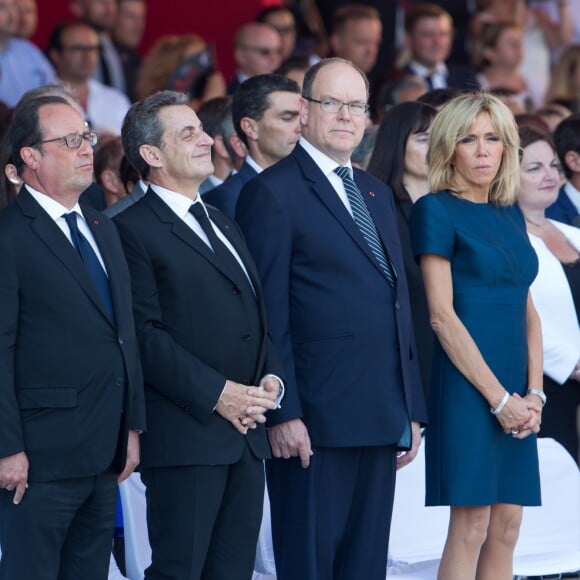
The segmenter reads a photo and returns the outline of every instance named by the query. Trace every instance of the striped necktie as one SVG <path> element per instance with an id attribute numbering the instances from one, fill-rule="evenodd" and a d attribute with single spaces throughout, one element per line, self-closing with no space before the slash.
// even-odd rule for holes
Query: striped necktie
<path id="1" fill-rule="evenodd" d="M 339 166 L 333 171 L 342 179 L 347 197 L 351 207 L 353 218 L 361 233 L 367 243 L 385 275 L 390 285 L 394 287 L 396 284 L 396 273 L 390 259 L 384 249 L 373 221 L 361 193 L 353 179 L 351 178 L 349 168 L 344 166 Z"/>

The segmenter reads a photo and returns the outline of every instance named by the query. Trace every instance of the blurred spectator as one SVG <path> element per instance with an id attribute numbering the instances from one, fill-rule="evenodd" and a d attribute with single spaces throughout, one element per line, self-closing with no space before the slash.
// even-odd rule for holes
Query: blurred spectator
<path id="1" fill-rule="evenodd" d="M 371 125 L 365 129 L 362 139 L 359 144 L 353 151 L 351 155 L 351 162 L 353 166 L 363 170 L 366 170 L 372 154 L 376 139 L 378 128 L 376 125 Z"/>
<path id="2" fill-rule="evenodd" d="M 97 146 L 94 153 L 94 168 L 95 180 L 102 188 L 105 198 L 107 207 L 112 205 L 127 195 L 127 191 L 121 179 L 120 170 L 121 163 L 124 153 L 120 137 L 116 137 L 108 140 Z"/>
<path id="3" fill-rule="evenodd" d="M 188 93 L 190 100 L 190 106 L 195 110 L 199 109 L 200 104 L 212 98 L 225 95 L 225 82 L 222 74 L 216 68 L 215 58 L 213 47 L 209 45 L 197 34 L 184 34 L 180 35 L 165 35 L 158 39 L 144 59 L 138 75 L 136 93 L 139 100 L 160 91 L 168 89 Z"/>
<path id="4" fill-rule="evenodd" d="M 560 122 L 554 131 L 554 141 L 556 149 L 566 181 L 560 190 L 557 199 L 546 211 L 547 217 L 570 225 L 580 226 L 580 112 L 566 118 Z"/>
<path id="5" fill-rule="evenodd" d="M 535 107 L 542 106 L 550 81 L 550 74 L 552 59 L 552 51 L 560 49 L 570 42 L 572 33 L 571 18 L 568 2 L 564 0 L 558 3 L 558 19 L 552 20 L 545 8 L 547 2 L 532 0 L 525 2 L 518 0 L 482 0 L 481 9 L 473 18 L 470 26 L 472 43 L 476 43 L 483 25 L 490 22 L 515 22 L 523 29 L 523 59 L 521 70 L 526 82 Z"/>
<path id="6" fill-rule="evenodd" d="M 255 75 L 273 73 L 280 65 L 282 61 L 282 43 L 280 35 L 271 25 L 262 23 L 252 22 L 242 26 L 236 33 L 234 41 L 234 59 L 238 68 L 234 77 L 228 86 L 228 94 L 233 94 L 240 84 L 245 80 Z"/>
<path id="7" fill-rule="evenodd" d="M 542 387 L 548 403 L 543 412 L 540 436 L 553 438 L 564 446 L 576 462 L 580 464 L 577 420 L 580 404 L 580 231 L 563 223 L 548 219 L 545 210 L 557 198 L 559 181 L 558 158 L 550 137 L 524 127 L 520 132 L 521 156 L 518 204 L 523 213 L 529 238 L 538 258 L 539 268 L 538 274 L 530 289 L 532 298 L 541 321 L 543 353 L 543 384 L 536 387 Z"/>
<path id="8" fill-rule="evenodd" d="M 297 35 L 295 18 L 291 10 L 284 6 L 271 6 L 260 11 L 255 21 L 268 24 L 277 30 L 280 36 L 281 42 L 281 57 L 283 62 L 290 58 L 293 54 L 295 49 Z"/>
<path id="9" fill-rule="evenodd" d="M 362 4 L 348 4 L 338 8 L 332 16 L 329 40 L 329 44 L 334 56 L 340 57 L 350 61 L 361 69 L 367 76 L 373 68 L 375 64 L 382 39 L 382 26 L 379 14 L 375 8 Z"/>
<path id="10" fill-rule="evenodd" d="M 301 88 L 303 84 L 304 76 L 310 65 L 308 59 L 304 57 L 293 57 L 283 62 L 282 65 L 274 72 L 295 81 Z"/>
<path id="11" fill-rule="evenodd" d="M 202 124 L 204 130 L 213 140 L 213 145 L 211 149 L 211 156 L 214 169 L 213 174 L 207 177 L 205 181 L 200 185 L 199 193 L 203 195 L 215 187 L 222 184 L 227 177 L 231 174 L 234 167 L 234 162 L 225 143 L 224 132 L 224 121 L 226 116 L 231 117 L 231 97 L 225 96 L 208 100 L 199 107 L 197 114 Z"/>
<path id="12" fill-rule="evenodd" d="M 460 90 L 453 88 L 445 88 L 443 89 L 433 89 L 425 93 L 416 99 L 418 101 L 430 105 L 436 109 L 439 110 L 446 104 L 457 96 L 462 92 Z"/>
<path id="13" fill-rule="evenodd" d="M 37 30 L 38 26 L 38 12 L 36 0 L 16 0 L 18 12 L 18 22 L 16 30 L 16 36 L 26 39 L 33 37 Z"/>
<path id="14" fill-rule="evenodd" d="M 376 98 L 376 104 L 373 105 L 373 118 L 378 124 L 386 113 L 393 107 L 401 103 L 416 100 L 428 91 L 427 85 L 423 77 L 411 74 L 401 74 L 396 78 L 388 81 L 379 88 Z"/>
<path id="15" fill-rule="evenodd" d="M 473 90 L 479 87 L 474 72 L 471 68 L 459 65 L 445 64 L 450 54 L 453 36 L 453 24 L 450 14 L 437 5 L 428 3 L 421 3 L 413 6 L 405 18 L 405 46 L 409 55 L 409 62 L 402 68 L 405 73 L 422 76 L 430 89 L 434 89 L 450 87 Z"/>
<path id="16" fill-rule="evenodd" d="M 511 95 L 521 101 L 522 112 L 530 111 L 533 105 L 527 89 L 526 81 L 521 73 L 520 68 L 523 59 L 522 38 L 522 29 L 514 22 L 491 22 L 483 25 L 473 48 L 473 64 L 478 71 L 477 78 L 480 87 L 485 90 L 495 90 L 500 89 L 509 90 Z"/>
<path id="17" fill-rule="evenodd" d="M 15 0 L 0 0 L 0 101 L 13 108 L 22 95 L 27 91 L 33 88 L 56 81 L 56 75 L 50 63 L 37 47 L 26 39 L 15 37 L 18 24 L 18 12 Z"/>
<path id="18" fill-rule="evenodd" d="M 368 170 L 373 175 L 388 185 L 393 191 L 396 208 L 399 235 L 409 290 L 412 317 L 418 357 L 424 390 L 429 384 L 434 336 L 430 326 L 427 304 L 421 271 L 412 253 L 410 238 L 410 218 L 413 205 L 419 198 L 429 192 L 427 154 L 431 124 L 437 113 L 436 109 L 424 103 L 407 102 L 395 106 L 386 115 L 380 124 Z"/>
<path id="19" fill-rule="evenodd" d="M 114 88 L 103 84 L 93 77 L 98 64 L 99 52 L 99 34 L 90 24 L 79 21 L 69 21 L 58 24 L 52 31 L 49 40 L 48 55 L 56 70 L 58 76 L 81 106 L 84 112 L 84 116 L 96 131 L 120 134 L 123 119 L 130 106 L 130 102 L 124 93 Z"/>
<path id="20" fill-rule="evenodd" d="M 91 24 L 99 34 L 100 48 L 99 57 L 94 75 L 96 79 L 102 83 L 125 93 L 127 92 L 127 85 L 123 70 L 121 58 L 112 40 L 111 35 L 117 16 L 117 0 L 70 0 L 70 11 L 79 19 Z"/>
<path id="21" fill-rule="evenodd" d="M 573 113 L 580 113 L 580 43 L 570 47 L 562 54 L 555 66 L 552 73 L 550 85 L 546 97 L 546 103 L 550 104 L 555 102 L 567 106 Z"/>
<path id="22" fill-rule="evenodd" d="M 538 132 L 544 134 L 550 134 L 550 129 L 546 122 L 538 115 L 534 113 L 523 113 L 521 114 L 516 114 L 515 118 L 518 128 L 524 127 L 528 127 L 533 129 Z"/>
<path id="23" fill-rule="evenodd" d="M 142 59 L 138 51 L 143 35 L 146 23 L 147 4 L 145 0 L 118 0 L 117 16 L 112 33 L 113 42 L 121 60 L 126 84 L 127 94 L 133 102 L 136 98 L 136 84 L 137 76 Z"/>
<path id="24" fill-rule="evenodd" d="M 572 111 L 565 106 L 557 103 L 550 103 L 541 108 L 536 111 L 536 114 L 544 120 L 549 127 L 551 132 L 553 133 L 557 125 L 564 119 L 571 115 Z"/>

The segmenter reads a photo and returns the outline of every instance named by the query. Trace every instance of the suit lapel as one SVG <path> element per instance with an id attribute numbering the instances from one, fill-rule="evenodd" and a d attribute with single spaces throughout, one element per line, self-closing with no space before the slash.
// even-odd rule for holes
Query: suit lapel
<path id="1" fill-rule="evenodd" d="M 357 225 L 327 178 L 301 146 L 297 146 L 292 154 L 295 155 L 306 179 L 311 182 L 312 189 L 335 218 L 342 226 L 348 234 L 378 270 L 384 275 L 382 270 L 374 257 L 368 244 L 362 235 Z"/>
<path id="2" fill-rule="evenodd" d="M 40 239 L 72 275 L 90 299 L 106 318 L 111 323 L 92 281 L 76 250 L 56 224 L 28 192 L 24 189 L 17 197 L 17 202 L 23 214 L 32 219 L 31 228 Z"/>
<path id="3" fill-rule="evenodd" d="M 185 224 L 182 219 L 177 216 L 150 188 L 144 199 L 144 200 L 158 216 L 161 221 L 170 225 L 173 234 L 201 255 L 225 276 L 233 282 L 236 282 L 226 266 L 221 262 L 213 251 L 207 246 L 203 240 L 192 231 L 190 227 Z"/>

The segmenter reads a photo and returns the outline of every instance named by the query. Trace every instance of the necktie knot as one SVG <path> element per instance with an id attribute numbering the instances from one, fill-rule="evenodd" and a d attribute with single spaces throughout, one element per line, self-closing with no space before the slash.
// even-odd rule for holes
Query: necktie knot
<path id="1" fill-rule="evenodd" d="M 346 179 L 352 180 L 349 168 L 345 166 L 339 166 L 334 169 L 334 171 L 343 181 Z"/>
<path id="2" fill-rule="evenodd" d="M 205 211 L 202 204 L 198 202 L 199 203 L 194 203 L 189 207 L 189 211 L 198 221 L 201 219 L 208 219 Z"/>
<path id="3" fill-rule="evenodd" d="M 78 230 L 76 212 L 72 211 L 71 212 L 63 214 L 63 216 L 72 234 L 74 229 L 75 232 L 79 231 Z"/>

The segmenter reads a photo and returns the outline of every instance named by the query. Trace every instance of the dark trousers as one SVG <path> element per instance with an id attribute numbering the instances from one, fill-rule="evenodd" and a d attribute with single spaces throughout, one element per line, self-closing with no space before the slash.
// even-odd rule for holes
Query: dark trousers
<path id="1" fill-rule="evenodd" d="M 241 459 L 233 465 L 185 466 L 165 468 L 142 469 L 141 474 L 146 488 L 148 529 L 152 555 L 152 563 L 145 573 L 146 580 L 250 580 L 253 573 L 257 540 L 262 516 L 264 492 L 264 473 L 263 462 L 255 458 L 247 445 Z"/>
<path id="2" fill-rule="evenodd" d="M 299 459 L 274 459 L 266 462 L 267 482 L 271 505 L 273 542 L 278 580 L 384 580 L 386 574 L 388 543 L 394 493 L 396 450 L 393 446 L 354 448 L 315 448 L 310 465 L 306 470 L 301 467 Z"/>
<path id="3" fill-rule="evenodd" d="M 50 482 L 30 482 L 19 506 L 12 504 L 14 491 L 0 490 L 0 546 L 2 553 L 0 564 L 0 580 L 30 579 L 41 580 L 107 580 L 113 537 L 117 491 L 116 473 L 108 472 L 97 476 Z"/>
<path id="4" fill-rule="evenodd" d="M 577 416 L 580 405 L 580 386 L 577 381 L 569 380 L 561 386 L 544 374 L 544 390 L 548 399 L 547 403 L 542 412 L 542 422 L 539 437 L 552 437 L 565 447 L 580 466 L 579 449 L 579 435 L 577 421 Z"/>

